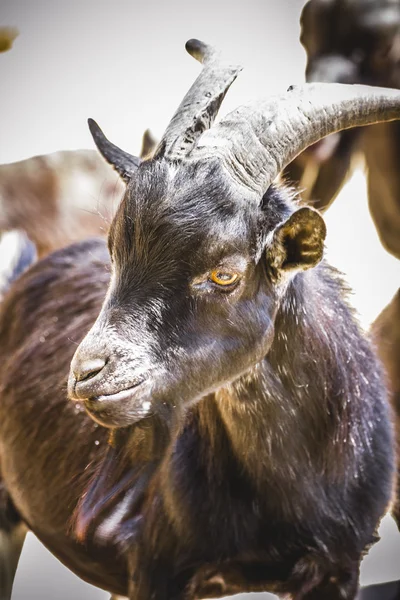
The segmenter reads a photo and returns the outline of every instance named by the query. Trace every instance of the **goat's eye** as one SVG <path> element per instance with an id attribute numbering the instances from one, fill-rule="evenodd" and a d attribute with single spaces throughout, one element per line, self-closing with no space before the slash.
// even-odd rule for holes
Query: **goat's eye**
<path id="1" fill-rule="evenodd" d="M 213 270 L 210 275 L 210 278 L 212 282 L 220 286 L 230 286 L 237 282 L 238 278 L 238 274 L 230 272 L 226 272 L 217 270 Z"/>

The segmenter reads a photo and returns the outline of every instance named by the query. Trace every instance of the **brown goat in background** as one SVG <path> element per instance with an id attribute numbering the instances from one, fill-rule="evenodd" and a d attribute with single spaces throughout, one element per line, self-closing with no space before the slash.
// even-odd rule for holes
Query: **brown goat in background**
<path id="1" fill-rule="evenodd" d="M 367 2 L 363 0 L 311 0 L 305 5 L 301 18 L 301 41 L 307 53 L 306 80 L 310 82 L 357 83 L 400 88 L 400 0 L 376 0 Z M 400 127 L 398 122 L 372 125 L 364 128 L 337 133 L 309 148 L 293 161 L 285 171 L 284 177 L 303 188 L 302 200 L 323 211 L 329 207 L 355 167 L 354 156 L 362 154 L 366 163 L 369 208 L 381 241 L 386 250 L 400 260 Z M 382 313 L 372 327 L 373 336 L 386 369 L 400 436 L 400 301 L 398 292 L 392 302 Z M 400 528 L 400 487 L 394 515 Z"/>
<path id="2" fill-rule="evenodd" d="M 105 237 L 125 186 L 112 169 L 95 150 L 77 150 L 75 151 L 63 151 L 41 156 L 37 156 L 15 163 L 0 165 L 0 233 L 16 229 L 24 231 L 36 247 L 39 259 L 53 251 L 74 242 L 93 236 Z M 148 157 L 155 148 L 155 140 L 147 129 L 143 136 L 140 157 Z"/>
<path id="3" fill-rule="evenodd" d="M 15 163 L 0 165 L 0 231 L 7 231 L 17 229 L 25 231 L 36 247 L 40 258 L 53 251 L 75 241 L 91 236 L 105 236 L 123 188 L 110 168 L 95 151 L 86 150 L 58 152 L 43 156 L 39 156 Z"/>
<path id="4" fill-rule="evenodd" d="M 310 82 L 357 83 L 400 89 L 400 0 L 376 0 L 367 2 L 363 0 L 311 0 L 305 5 L 301 18 L 301 41 L 307 53 L 306 80 Z M 398 164 L 400 137 L 400 128 L 397 123 L 372 125 L 365 129 L 338 133 L 309 148 L 286 169 L 285 175 L 305 188 L 303 198 L 320 210 L 325 210 L 335 198 L 354 166 L 353 156 L 357 152 L 364 154 L 368 175 L 368 190 L 371 213 L 384 247 L 400 259 L 400 219 L 399 170 L 393 166 Z"/>

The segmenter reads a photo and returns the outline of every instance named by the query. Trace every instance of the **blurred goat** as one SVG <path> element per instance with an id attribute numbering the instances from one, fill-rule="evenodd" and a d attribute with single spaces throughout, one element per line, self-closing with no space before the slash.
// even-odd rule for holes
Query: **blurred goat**
<path id="1" fill-rule="evenodd" d="M 16 229 L 25 231 L 37 248 L 39 257 L 73 242 L 95 235 L 106 235 L 123 188 L 110 168 L 95 151 L 87 150 L 67 151 L 35 157 L 20 162 L 0 165 L 0 232 Z"/>
<path id="2" fill-rule="evenodd" d="M 400 88 L 400 0 L 309 0 L 303 10 L 301 21 L 302 28 L 301 41 L 307 53 L 306 80 L 310 82 L 357 83 L 395 88 Z M 305 151 L 285 171 L 286 178 L 301 185 L 304 189 L 303 198 L 319 209 L 325 210 L 336 197 L 354 164 L 353 158 L 356 152 L 364 153 L 368 176 L 368 193 L 370 210 L 383 245 L 391 253 L 400 259 L 400 173 L 398 168 L 400 141 L 400 127 L 398 123 L 376 125 L 360 130 L 337 133 Z"/>
<path id="3" fill-rule="evenodd" d="M 53 251 L 74 242 L 93 236 L 106 236 L 124 187 L 121 181 L 97 152 L 90 150 L 79 150 L 75 151 L 63 151 L 42 156 L 38 156 L 15 163 L 0 165 L 0 233 L 16 229 L 25 232 L 35 245 L 40 258 Z M 143 135 L 141 157 L 149 157 L 155 147 L 155 140 L 147 129 Z"/>

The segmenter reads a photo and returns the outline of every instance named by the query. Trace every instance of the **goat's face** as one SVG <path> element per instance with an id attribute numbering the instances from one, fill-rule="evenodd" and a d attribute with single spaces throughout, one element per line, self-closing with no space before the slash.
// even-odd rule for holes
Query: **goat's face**
<path id="1" fill-rule="evenodd" d="M 347 87 L 313 85 L 289 89 L 285 94 L 238 108 L 216 125 L 212 125 L 221 101 L 241 68 L 221 62 L 216 50 L 197 40 L 189 40 L 186 49 L 203 64 L 203 70 L 187 93 L 167 128 L 152 159 L 143 163 L 109 141 L 94 121 L 88 122 L 97 147 L 129 185 L 110 230 L 109 245 L 113 266 L 110 288 L 96 323 L 78 348 L 71 366 L 69 393 L 72 399 L 83 400 L 89 413 L 102 424 L 113 427 L 126 426 L 157 412 L 168 415 L 173 407 L 190 403 L 227 384 L 253 368 L 267 353 L 272 343 L 275 317 L 288 280 L 296 271 L 313 267 L 322 257 L 326 226 L 317 212 L 304 206 L 296 211 L 271 185 L 278 174 L 294 157 L 323 136 L 356 125 L 365 125 L 400 115 L 400 94 L 393 90 L 362 91 Z"/>
<path id="2" fill-rule="evenodd" d="M 86 410 L 100 423 L 110 426 L 125 426 L 155 412 L 163 411 L 192 402 L 238 377 L 262 359 L 271 345 L 280 290 L 285 283 L 272 266 L 276 253 L 270 239 L 270 266 L 264 250 L 272 231 L 291 213 L 289 207 L 277 192 L 266 195 L 263 205 L 249 205 L 245 198 L 234 198 L 225 184 L 218 165 L 185 165 L 179 168 L 169 166 L 165 161 L 151 161 L 142 165 L 130 185 L 110 229 L 109 245 L 113 268 L 110 287 L 99 318 L 76 352 L 72 365 L 70 379 L 70 396 L 76 399 L 85 399 Z"/>

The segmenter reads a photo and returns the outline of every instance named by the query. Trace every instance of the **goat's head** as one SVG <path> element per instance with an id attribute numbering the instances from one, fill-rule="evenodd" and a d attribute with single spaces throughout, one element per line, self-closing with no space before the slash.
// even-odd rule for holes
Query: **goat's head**
<path id="1" fill-rule="evenodd" d="M 283 193 L 269 187 L 282 168 L 307 146 L 335 130 L 400 116 L 400 93 L 392 91 L 313 85 L 290 89 L 285 95 L 240 108 L 212 127 L 212 123 L 226 91 L 238 73 L 239 68 L 222 64 L 213 49 L 193 39 L 187 46 L 189 52 L 204 63 L 204 68 L 171 121 L 152 159 L 141 163 L 109 142 L 92 121 L 91 129 L 98 148 L 120 173 L 127 183 L 126 193 L 110 228 L 109 246 L 112 263 L 111 283 L 99 317 L 76 351 L 71 367 L 69 390 L 72 399 L 83 400 L 90 415 L 102 424 L 113 427 L 131 424 L 151 414 L 193 401 L 234 380 L 257 364 L 268 351 L 273 340 L 274 320 L 285 287 L 296 272 L 313 267 L 322 257 L 325 232 L 324 222 L 317 212 L 308 208 L 294 209 Z"/>

